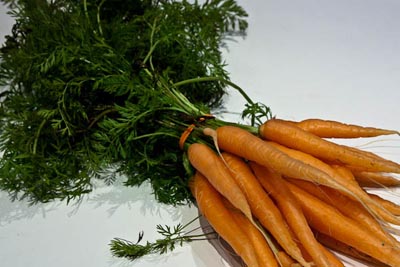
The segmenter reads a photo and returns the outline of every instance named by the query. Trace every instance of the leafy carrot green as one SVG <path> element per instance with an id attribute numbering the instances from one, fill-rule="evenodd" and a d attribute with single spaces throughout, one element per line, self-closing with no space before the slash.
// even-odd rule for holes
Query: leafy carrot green
<path id="1" fill-rule="evenodd" d="M 247 27 L 247 12 L 233 0 L 208 1 L 204 3 L 188 1 L 116 0 L 104 1 L 87 0 L 79 1 L 37 1 L 27 0 L 15 1 L 1 0 L 9 6 L 15 23 L 0 51 L 0 121 L 0 149 L 3 153 L 0 162 L 0 189 L 8 191 L 14 200 L 24 198 L 31 202 L 46 202 L 55 199 L 75 199 L 90 191 L 94 179 L 101 179 L 111 184 L 119 174 L 126 176 L 125 185 L 130 186 L 139 185 L 145 181 L 151 182 L 155 195 L 160 202 L 172 204 L 186 203 L 191 197 L 187 186 L 188 174 L 182 166 L 185 160 L 177 144 L 181 132 L 198 117 L 222 106 L 229 79 L 221 54 L 230 39 L 245 36 Z M 189 110 L 182 108 L 182 97 L 165 93 L 172 88 L 184 96 L 196 108 Z"/>

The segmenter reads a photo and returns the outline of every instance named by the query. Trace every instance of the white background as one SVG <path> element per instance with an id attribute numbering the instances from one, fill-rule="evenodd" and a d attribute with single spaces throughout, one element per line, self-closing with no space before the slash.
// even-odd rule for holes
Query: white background
<path id="1" fill-rule="evenodd" d="M 400 70 L 400 0 L 302 0 L 292 1 L 284 0 L 248 1 L 239 1 L 249 13 L 249 29 L 247 38 L 230 44 L 229 51 L 223 52 L 233 81 L 244 88 L 253 99 L 269 105 L 275 115 L 281 118 L 299 120 L 312 117 L 317 117 L 399 130 Z M 0 191 L 0 266 L 11 267 L 48 267 L 52 266 L 67 267 L 116 267 L 185 266 L 189 267 L 228 266 L 207 241 L 188 244 L 162 257 L 150 256 L 134 262 L 113 258 L 110 254 L 108 244 L 112 238 L 119 237 L 135 240 L 139 231 L 144 230 L 144 240 L 153 240 L 158 237 L 155 230 L 156 224 L 167 224 L 186 223 L 197 215 L 197 209 L 189 207 L 170 207 L 156 203 L 148 187 L 127 188 L 118 183 L 111 187 L 99 186 L 78 205 L 68 205 L 59 202 L 30 206 L 23 202 L 10 202 L 6 194 Z M 368 146 L 371 150 L 400 163 L 400 137 L 383 137 L 381 142 Z M 227 99 L 227 109 L 233 113 L 242 111 L 244 102 L 236 92 L 232 91 Z M 1 44 L 10 30 L 12 21 L 1 7 Z M 237 116 L 226 114 L 225 119 L 240 120 Z M 346 266 L 364 266 L 357 263 L 348 262 Z M 400 196 L 389 196 L 399 203 Z"/>

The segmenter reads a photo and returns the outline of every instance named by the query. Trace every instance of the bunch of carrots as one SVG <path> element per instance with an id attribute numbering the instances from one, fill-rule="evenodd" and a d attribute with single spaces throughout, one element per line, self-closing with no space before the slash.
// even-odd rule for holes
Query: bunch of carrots
<path id="1" fill-rule="evenodd" d="M 190 183 L 190 187 L 199 209 L 214 229 L 232 248 L 241 258 L 247 266 L 286 267 L 303 266 L 334 267 L 345 266 L 333 250 L 351 256 L 375 266 L 400 266 L 400 243 L 396 238 L 398 231 L 395 226 L 400 224 L 400 206 L 368 192 L 367 187 L 374 186 L 388 187 L 399 186 L 400 182 L 396 177 L 400 170 L 400 164 L 383 158 L 373 153 L 336 143 L 330 138 L 349 138 L 370 137 L 400 133 L 396 131 L 346 124 L 334 121 L 312 119 L 299 122 L 289 121 L 274 118 L 267 121 L 259 127 L 258 136 L 236 126 L 222 126 L 215 129 L 205 128 L 202 132 L 214 140 L 215 148 L 199 143 L 190 144 L 187 151 L 188 157 L 195 171 Z"/>

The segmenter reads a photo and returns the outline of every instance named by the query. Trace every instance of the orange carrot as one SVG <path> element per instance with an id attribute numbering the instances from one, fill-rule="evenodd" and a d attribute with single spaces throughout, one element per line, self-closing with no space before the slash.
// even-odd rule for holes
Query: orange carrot
<path id="1" fill-rule="evenodd" d="M 377 202 L 375 201 L 364 191 L 365 192 L 364 196 L 372 201 L 369 203 L 368 201 L 367 205 L 369 204 L 374 204 L 369 206 L 378 216 L 378 218 L 382 218 L 388 222 L 395 224 L 400 225 L 400 221 L 398 217 L 394 216 L 391 212 L 386 209 L 381 205 Z M 335 165 L 333 166 L 332 166 L 337 173 L 342 177 L 346 177 L 350 180 L 355 180 L 355 179 L 351 171 L 347 168 L 342 166 Z"/>
<path id="2" fill-rule="evenodd" d="M 223 150 L 270 168 L 284 176 L 307 180 L 326 185 L 348 193 L 349 195 L 355 195 L 345 187 L 336 182 L 330 175 L 320 169 L 305 163 L 288 155 L 269 143 L 265 141 L 245 130 L 232 126 L 222 126 L 217 129 L 216 132 L 218 146 Z"/>
<path id="3" fill-rule="evenodd" d="M 365 187 L 377 188 L 392 187 L 399 187 L 400 185 L 400 179 L 396 178 L 385 173 L 370 172 L 353 170 L 352 172 L 353 172 L 355 178 L 360 185 L 360 186 Z"/>
<path id="4" fill-rule="evenodd" d="M 329 187 L 334 188 L 359 201 L 373 212 L 375 216 L 378 216 L 377 212 L 379 211 L 379 216 L 385 215 L 385 220 L 392 223 L 400 224 L 400 218 L 396 217 L 370 198 L 359 186 L 356 182 L 337 175 L 334 171 L 332 176 L 317 166 L 294 158 L 283 152 L 275 146 L 261 139 L 247 131 L 238 127 L 230 126 L 223 126 L 216 129 L 214 136 L 217 140 L 216 142 L 221 149 L 269 168 L 287 177 L 302 179 L 325 185 Z M 297 151 L 306 157 L 323 164 L 323 162 L 303 152 Z"/>
<path id="5" fill-rule="evenodd" d="M 370 137 L 374 137 L 383 135 L 400 134 L 400 132 L 393 130 L 383 129 L 372 127 L 365 127 L 357 125 L 349 124 L 342 123 L 337 121 L 317 119 L 307 119 L 296 123 L 296 125 L 306 131 L 316 135 L 323 138 L 349 138 Z"/>
<path id="6" fill-rule="evenodd" d="M 271 234 L 277 241 L 288 253 L 292 257 L 306 266 L 306 264 L 302 256 L 301 252 L 294 239 L 293 233 L 289 231 L 289 228 L 281 213 L 264 190 L 252 172 L 249 166 L 241 159 L 237 156 L 224 152 L 222 156 L 229 167 L 232 175 L 246 196 L 252 212 L 254 215 L 260 222 Z"/>
<path id="7" fill-rule="evenodd" d="M 395 163 L 390 161 L 386 159 L 385 159 L 378 155 L 372 152 L 366 150 L 362 150 L 354 147 L 342 145 L 345 149 L 350 150 L 362 156 L 363 157 L 369 158 L 372 162 L 382 162 L 382 164 L 394 165 L 392 164 Z M 362 165 L 357 166 L 349 164 L 343 164 L 339 162 L 338 165 L 343 165 L 352 170 L 362 172 L 360 171 L 371 172 L 384 172 L 382 171 L 377 171 L 372 168 L 369 166 L 360 166 Z"/>
<path id="8" fill-rule="evenodd" d="M 393 246 L 399 247 L 399 245 L 395 238 L 385 231 L 382 226 L 360 203 L 353 200 L 342 194 L 338 191 L 334 189 L 323 186 L 317 185 L 306 181 L 302 181 L 297 179 L 287 179 L 288 181 L 311 194 L 319 199 L 336 208 L 346 216 L 356 221 L 361 225 L 367 229 L 372 233 L 376 234 L 380 238 Z"/>
<path id="9" fill-rule="evenodd" d="M 198 172 L 196 173 L 190 182 L 190 186 L 192 193 L 196 200 L 200 211 L 206 218 L 210 224 L 214 229 L 232 248 L 243 260 L 249 267 L 260 266 L 258 262 L 256 254 L 255 254 L 253 245 L 248 237 L 234 220 L 234 219 L 230 213 L 224 205 L 221 195 L 217 192 L 204 176 Z"/>
<path id="10" fill-rule="evenodd" d="M 394 162 L 381 158 L 378 161 L 378 156 L 369 157 L 367 153 L 360 153 L 355 149 L 349 149 L 347 147 L 325 140 L 294 125 L 277 119 L 271 119 L 260 126 L 259 131 L 260 135 L 265 139 L 271 140 L 291 148 L 297 149 L 327 161 L 363 167 L 371 171 L 400 173 L 400 165 Z"/>
<path id="11" fill-rule="evenodd" d="M 339 241 L 330 236 L 317 232 L 316 235 L 317 240 L 322 244 L 328 248 L 348 256 L 349 257 L 353 258 L 366 263 L 371 264 L 375 267 L 388 267 L 388 265 L 381 262 L 377 260 L 366 254 L 359 251 L 354 248 Z"/>
<path id="12" fill-rule="evenodd" d="M 262 234 L 244 214 L 237 209 L 232 206 L 228 201 L 223 202 L 231 214 L 235 221 L 247 235 L 252 243 L 259 262 L 260 266 L 278 267 L 278 263 L 273 252 Z"/>
<path id="13" fill-rule="evenodd" d="M 280 250 L 279 252 L 278 250 L 277 257 L 281 267 L 291 267 L 298 266 L 300 267 L 301 265 L 299 264 L 296 266 L 296 261 L 291 258 L 284 250 Z"/>
<path id="14" fill-rule="evenodd" d="M 218 192 L 222 194 L 226 198 L 237 208 L 243 212 L 248 218 L 252 218 L 251 210 L 244 194 L 231 175 L 221 158 L 210 148 L 204 144 L 194 143 L 189 146 L 188 153 L 189 160 L 193 167 L 204 175 Z"/>
<path id="15" fill-rule="evenodd" d="M 378 217 L 382 217 L 389 222 L 396 224 L 400 224 L 400 219 L 394 216 L 382 206 L 378 203 L 369 197 L 369 196 L 359 185 L 352 174 L 348 171 L 346 173 L 339 173 L 332 167 L 336 165 L 332 165 L 329 165 L 318 159 L 313 156 L 298 150 L 288 148 L 284 146 L 270 141 L 266 141 L 271 145 L 295 159 L 302 161 L 304 163 L 319 169 L 327 174 L 339 184 L 341 185 L 341 188 L 330 185 L 327 183 L 321 183 L 316 181 L 312 181 L 338 190 L 367 207 L 369 212 L 371 212 L 374 216 Z M 350 194 L 346 191 L 351 191 L 353 193 Z M 290 177 L 298 179 L 300 177 Z M 346 190 L 341 189 L 346 188 Z"/>
<path id="16" fill-rule="evenodd" d="M 368 193 L 370 197 L 380 204 L 382 206 L 387 210 L 391 212 L 393 215 L 400 216 L 400 205 L 393 202 L 389 200 L 383 198 L 377 195 L 370 193 Z"/>
<path id="17" fill-rule="evenodd" d="M 322 201 L 296 186 L 290 183 L 288 183 L 289 188 L 297 198 L 302 207 L 304 213 L 311 227 L 320 232 L 336 239 L 376 259 L 393 267 L 400 266 L 400 254 L 398 250 L 384 241 L 374 235 L 374 234 L 362 227 L 351 219 L 345 216 L 334 207 Z"/>
<path id="18" fill-rule="evenodd" d="M 328 258 L 325 255 L 322 248 L 315 238 L 313 232 L 309 226 L 300 206 L 295 197 L 287 186 L 283 179 L 279 174 L 272 172 L 268 169 L 257 164 L 252 164 L 250 165 L 259 181 L 265 189 L 272 197 L 274 199 L 289 225 L 307 252 L 311 257 L 316 265 L 321 267 L 326 266 L 326 267 L 345 266 L 338 261 L 333 262 L 329 262 Z M 341 265 L 334 265 L 338 263 Z"/>

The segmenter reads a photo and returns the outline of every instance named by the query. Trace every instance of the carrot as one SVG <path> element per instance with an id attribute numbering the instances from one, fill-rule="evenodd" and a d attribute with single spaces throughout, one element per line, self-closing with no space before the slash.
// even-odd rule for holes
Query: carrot
<path id="1" fill-rule="evenodd" d="M 370 208 L 377 214 L 379 218 L 382 218 L 388 222 L 395 224 L 400 225 L 400 219 L 392 214 L 391 212 L 386 209 L 381 205 L 378 202 L 374 201 L 364 190 L 364 194 L 366 198 L 370 199 L 373 205 L 369 205 Z M 355 180 L 355 178 L 352 173 L 348 168 L 342 166 L 334 165 L 333 167 L 338 174 L 343 177 L 347 177 L 350 180 Z"/>
<path id="2" fill-rule="evenodd" d="M 213 135 L 217 140 L 216 142 L 221 149 L 264 166 L 268 167 L 284 176 L 311 181 L 334 188 L 359 201 L 369 209 L 375 216 L 380 216 L 384 215 L 386 220 L 391 223 L 400 224 L 400 218 L 396 217 L 370 198 L 359 186 L 355 181 L 344 179 L 335 173 L 329 174 L 322 170 L 318 166 L 301 161 L 303 160 L 296 159 L 283 152 L 274 145 L 265 141 L 245 130 L 234 126 L 223 126 L 218 128 Z M 319 165 L 324 164 L 329 167 L 330 166 L 312 156 L 298 150 L 306 159 L 312 159 L 312 162 L 318 162 Z M 379 210 L 379 215 L 377 213 Z"/>
<path id="3" fill-rule="evenodd" d="M 290 183 L 288 183 L 289 188 L 297 198 L 302 207 L 304 213 L 311 227 L 320 232 L 336 239 L 376 259 L 393 267 L 400 266 L 400 254 L 398 250 L 376 236 L 368 230 L 361 226 L 351 219 L 344 215 L 332 206 L 322 201 L 296 186 Z"/>
<path id="4" fill-rule="evenodd" d="M 259 230 L 253 224 L 242 212 L 235 208 L 226 200 L 224 203 L 226 207 L 231 214 L 235 221 L 247 235 L 252 243 L 260 266 L 278 267 L 278 263 L 273 252 L 264 237 Z"/>
<path id="5" fill-rule="evenodd" d="M 338 191 L 334 189 L 323 186 L 317 185 L 306 181 L 302 181 L 297 179 L 286 179 L 291 183 L 306 191 L 321 200 L 333 206 L 346 216 L 356 221 L 371 232 L 376 234 L 380 238 L 391 244 L 393 246 L 399 247 L 398 242 L 388 233 L 383 229 L 381 224 L 359 203 L 342 194 Z"/>
<path id="6" fill-rule="evenodd" d="M 365 187 L 377 188 L 386 187 L 399 187 L 400 185 L 400 179 L 396 178 L 385 173 L 381 173 L 371 172 L 352 170 L 353 173 L 355 178 L 360 185 L 360 186 Z"/>
<path id="7" fill-rule="evenodd" d="M 257 164 L 250 164 L 256 176 L 264 188 L 272 197 L 276 201 L 277 205 L 291 228 L 296 235 L 300 242 L 317 266 L 325 267 L 344 266 L 340 261 L 330 262 L 323 251 L 324 250 L 317 241 L 314 236 L 314 235 L 305 218 L 301 208 L 296 199 L 287 186 L 283 179 L 279 174 L 272 172 L 268 169 Z"/>
<path id="8" fill-rule="evenodd" d="M 359 149 L 354 147 L 342 145 L 345 149 L 353 151 L 355 153 L 357 153 L 363 157 L 369 158 L 372 161 L 383 162 L 381 163 L 386 164 L 393 165 L 394 162 L 388 161 L 390 160 L 385 159 L 378 155 L 372 152 L 364 150 Z M 338 163 L 341 165 L 343 165 L 352 170 L 362 172 L 381 172 L 386 173 L 383 171 L 377 171 L 373 169 L 372 169 L 368 166 L 359 166 L 348 164 L 344 164 Z"/>
<path id="9" fill-rule="evenodd" d="M 326 185 L 348 193 L 349 194 L 355 196 L 354 194 L 345 187 L 336 182 L 332 177 L 323 171 L 317 168 L 292 157 L 281 151 L 273 145 L 265 141 L 245 130 L 234 126 L 224 126 L 217 128 L 216 133 L 218 146 L 223 150 L 239 156 L 267 167 L 285 176 L 303 179 Z"/>
<path id="10" fill-rule="evenodd" d="M 370 197 L 380 204 L 382 206 L 387 210 L 391 212 L 393 215 L 400 216 L 400 205 L 397 204 L 381 197 L 377 195 L 370 193 L 368 193 Z"/>
<path id="11" fill-rule="evenodd" d="M 292 232 L 290 232 L 287 223 L 279 210 L 262 187 L 248 165 L 241 159 L 239 157 L 229 153 L 223 152 L 222 156 L 229 167 L 232 175 L 246 196 L 246 197 L 251 208 L 252 213 L 277 241 L 288 253 L 292 257 L 301 263 L 305 266 L 308 265 L 303 258 L 299 248 L 294 240 L 294 236 Z"/>
<path id="12" fill-rule="evenodd" d="M 243 192 L 233 178 L 221 158 L 210 148 L 206 144 L 194 143 L 189 146 L 188 153 L 189 160 L 193 167 L 204 175 L 218 192 L 222 194 L 226 198 L 237 208 L 243 212 L 248 218 L 252 218 L 250 207 Z"/>
<path id="13" fill-rule="evenodd" d="M 327 186 L 328 187 L 336 189 L 355 200 L 356 200 L 366 207 L 368 211 L 376 217 L 382 217 L 388 221 L 396 224 L 400 224 L 400 219 L 394 216 L 382 206 L 378 203 L 369 197 L 369 196 L 359 185 L 349 171 L 346 176 L 344 173 L 339 173 L 332 167 L 336 165 L 329 165 L 318 159 L 304 152 L 293 149 L 288 148 L 282 145 L 269 141 L 265 141 L 271 145 L 295 159 L 299 160 L 308 165 L 319 169 L 330 176 L 336 183 L 340 184 L 340 187 L 327 183 L 321 182 L 309 180 L 310 181 Z M 292 177 L 298 179 L 302 177 Z M 347 190 L 343 190 L 344 187 Z M 347 192 L 351 190 L 351 193 Z"/>
<path id="14" fill-rule="evenodd" d="M 318 241 L 322 244 L 328 248 L 343 254 L 347 256 L 369 264 L 371 264 L 376 267 L 387 267 L 388 265 L 381 262 L 377 260 L 366 254 L 359 251 L 354 248 L 339 241 L 330 236 L 317 232 L 315 235 Z"/>
<path id="15" fill-rule="evenodd" d="M 307 119 L 296 123 L 295 122 L 296 126 L 306 131 L 323 138 L 351 138 L 370 137 L 374 137 L 383 135 L 400 134 L 400 132 L 393 130 L 383 129 L 372 127 L 365 127 L 357 125 L 350 124 L 346 124 L 341 122 L 329 120 L 315 119 Z"/>
<path id="16" fill-rule="evenodd" d="M 260 126 L 259 131 L 261 137 L 268 140 L 274 141 L 291 148 L 297 149 L 327 161 L 350 165 L 358 166 L 371 171 L 380 172 L 387 172 L 400 173 L 400 165 L 392 161 L 381 158 L 377 156 L 371 157 L 366 153 L 359 152 L 355 149 L 350 149 L 345 146 L 337 144 L 321 138 L 289 123 L 276 119 L 271 119 Z"/>
<path id="17" fill-rule="evenodd" d="M 243 260 L 248 266 L 253 267 L 260 266 L 258 262 L 256 254 L 255 254 L 253 245 L 245 232 L 241 229 L 223 203 L 222 197 L 201 173 L 196 172 L 190 182 L 190 189 L 197 202 L 200 211 L 206 218 L 210 224 L 214 229 L 232 248 Z"/>
<path id="18" fill-rule="evenodd" d="M 284 250 L 281 250 L 277 252 L 277 257 L 281 267 L 292 267 L 296 266 L 296 261 L 289 256 Z M 297 266 L 301 266 L 299 263 Z"/>
<path id="19" fill-rule="evenodd" d="M 375 216 L 378 216 L 377 211 L 379 211 L 379 216 L 385 215 L 385 219 L 391 223 L 400 224 L 400 218 L 396 217 L 370 198 L 359 186 L 355 181 L 349 180 L 339 176 L 334 172 L 327 173 L 325 169 L 321 170 L 320 166 L 329 166 L 316 158 L 298 150 L 296 154 L 301 154 L 303 158 L 310 159 L 312 163 L 318 162 L 317 165 L 294 158 L 283 152 L 274 145 L 263 140 L 243 129 L 232 126 L 223 126 L 218 128 L 212 135 L 217 139 L 216 143 L 218 144 L 219 148 L 269 168 L 280 173 L 284 176 L 311 181 L 334 188 L 363 203 Z"/>

